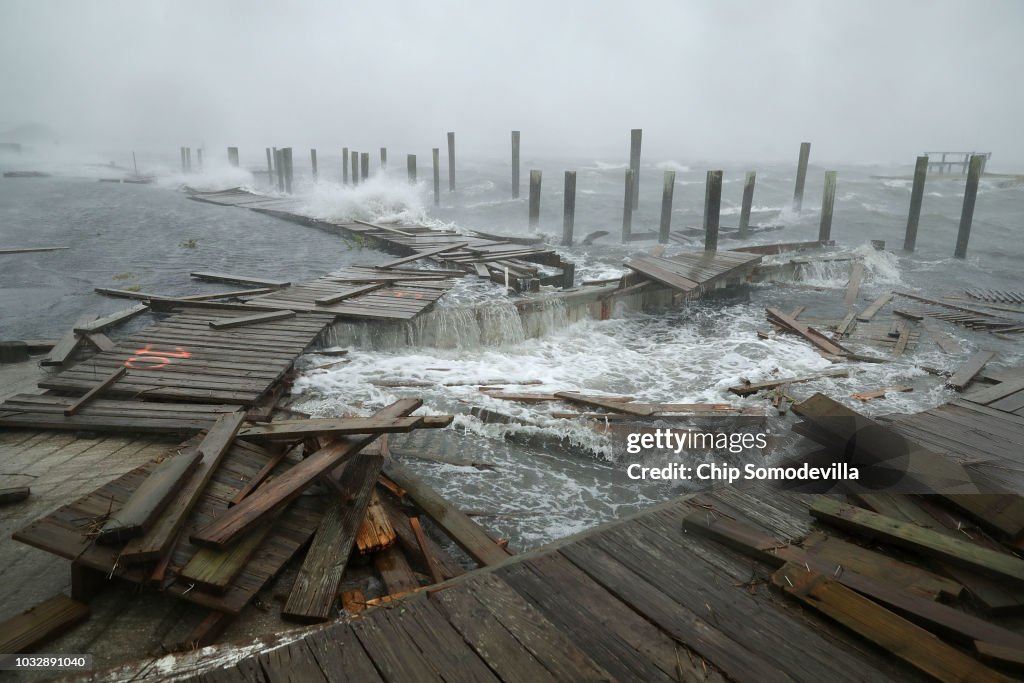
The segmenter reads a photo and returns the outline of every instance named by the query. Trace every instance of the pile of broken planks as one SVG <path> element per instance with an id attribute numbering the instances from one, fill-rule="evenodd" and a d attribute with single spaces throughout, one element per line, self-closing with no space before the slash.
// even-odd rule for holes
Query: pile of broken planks
<path id="1" fill-rule="evenodd" d="M 509 550 L 395 460 L 386 451 L 386 434 L 447 427 L 452 416 L 414 416 L 422 401 L 404 398 L 370 416 L 250 422 L 241 408 L 218 413 L 214 423 L 148 463 L 18 530 L 14 539 L 71 560 L 72 597 L 60 596 L 61 609 L 39 606 L 0 625 L 0 648 L 7 652 L 30 651 L 85 617 L 88 600 L 110 580 L 121 580 L 151 591 L 160 591 L 210 609 L 210 616 L 182 646 L 207 645 L 288 563 L 306 551 L 279 615 L 285 620 L 306 623 L 327 621 L 339 615 L 339 601 L 352 612 L 461 574 L 467 566 L 494 564 L 509 557 Z M 372 566 L 361 590 L 340 590 L 350 567 Z M 470 558 L 459 561 L 444 549 L 450 539 Z"/>
<path id="2" fill-rule="evenodd" d="M 896 295 L 916 302 L 916 306 L 903 308 L 896 312 L 907 319 L 916 320 L 932 319 L 945 321 L 968 329 L 988 332 L 1009 339 L 1018 338 L 1010 335 L 1018 335 L 1024 332 L 1024 310 L 1018 297 L 1018 293 L 988 290 L 972 290 L 964 290 L 968 298 L 947 296 L 942 299 L 937 299 L 903 291 L 896 291 Z"/>

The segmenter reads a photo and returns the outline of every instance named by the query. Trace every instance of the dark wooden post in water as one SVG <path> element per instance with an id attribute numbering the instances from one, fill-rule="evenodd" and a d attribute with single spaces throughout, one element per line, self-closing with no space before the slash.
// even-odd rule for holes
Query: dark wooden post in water
<path id="1" fill-rule="evenodd" d="M 439 152 L 439 148 L 432 148 L 433 181 L 434 203 L 435 206 L 439 206 L 440 186 Z"/>
<path id="2" fill-rule="evenodd" d="M 447 132 L 448 158 L 449 191 L 454 192 L 456 187 L 455 182 L 455 132 Z"/>
<path id="3" fill-rule="evenodd" d="M 190 146 L 185 148 L 186 156 L 186 172 L 191 173 L 192 171 L 191 154 L 191 150 Z"/>
<path id="4" fill-rule="evenodd" d="M 631 208 L 634 209 L 638 208 L 639 174 L 640 168 L 642 133 L 642 129 L 631 129 L 630 163 L 629 167 L 633 174 L 633 184 L 631 200 Z"/>
<path id="5" fill-rule="evenodd" d="M 916 160 L 912 190 L 904 243 L 904 250 L 912 252 L 915 248 L 918 228 L 928 165 L 928 156 L 919 156 Z"/>
<path id="6" fill-rule="evenodd" d="M 747 238 L 756 178 L 756 172 L 752 171 L 748 171 L 745 175 L 744 187 L 738 229 L 738 238 Z"/>
<path id="7" fill-rule="evenodd" d="M 979 181 L 985 161 L 985 155 L 972 155 L 970 161 L 964 196 L 963 206 L 954 256 L 960 258 L 965 258 L 971 230 Z"/>
<path id="8" fill-rule="evenodd" d="M 203 164 L 203 152 L 202 148 L 197 148 L 197 163 L 199 172 L 202 172 Z M 137 171 L 136 174 L 137 176 Z"/>
<path id="9" fill-rule="evenodd" d="M 380 167 L 382 171 L 387 169 L 387 147 L 380 147 Z"/>
<path id="10" fill-rule="evenodd" d="M 631 234 L 633 201 L 635 185 L 635 177 L 633 169 L 626 169 L 625 175 L 623 209 L 622 228 L 622 243 L 630 242 Z"/>
<path id="11" fill-rule="evenodd" d="M 352 150 L 350 154 L 351 180 L 353 185 L 358 185 L 360 178 L 359 165 L 360 167 L 359 158 L 359 152 Z"/>
<path id="12" fill-rule="evenodd" d="M 361 172 L 360 171 L 361 180 L 365 181 L 369 176 L 369 153 L 362 152 L 360 156 L 360 160 Z"/>
<path id="13" fill-rule="evenodd" d="M 317 153 L 315 148 L 310 150 L 311 164 L 312 176 L 315 183 L 318 179 L 318 174 Z"/>
<path id="14" fill-rule="evenodd" d="M 720 219 L 721 197 L 723 170 L 708 171 L 706 183 L 706 197 L 704 222 L 705 234 L 705 251 L 717 252 Z"/>
<path id="15" fill-rule="evenodd" d="M 283 193 L 285 188 L 284 177 L 283 150 L 275 149 L 274 152 L 274 158 L 277 175 L 277 179 L 278 191 Z"/>
<path id="16" fill-rule="evenodd" d="M 266 148 L 267 167 L 268 179 L 268 183 L 272 185 L 273 183 L 273 172 L 274 168 L 272 155 L 271 152 L 271 148 Z"/>
<path id="17" fill-rule="evenodd" d="M 349 182 L 349 150 L 347 147 L 343 147 L 342 154 L 343 175 L 342 179 L 343 181 L 343 185 L 347 185 Z"/>
<path id="18" fill-rule="evenodd" d="M 564 205 L 562 245 L 567 246 L 571 245 L 573 240 L 576 188 L 576 171 L 566 171 L 564 175 Z"/>
<path id="19" fill-rule="evenodd" d="M 408 182 L 414 185 L 417 181 L 417 166 L 416 155 L 412 154 L 407 154 L 407 166 Z"/>
<path id="20" fill-rule="evenodd" d="M 186 170 L 185 147 L 179 147 L 180 154 L 181 166 L 181 172 L 185 174 Z"/>
<path id="21" fill-rule="evenodd" d="M 668 243 L 670 238 L 671 220 L 675 181 L 675 171 L 664 171 L 663 192 L 659 230 L 659 243 L 664 244 Z"/>
<path id="22" fill-rule="evenodd" d="M 539 170 L 530 170 L 529 198 L 529 226 L 532 228 L 537 226 L 539 222 L 540 202 L 540 198 L 542 178 L 542 172 Z"/>
<path id="23" fill-rule="evenodd" d="M 285 178 L 285 193 L 292 193 L 293 179 L 293 165 L 292 148 L 288 147 L 282 150 L 282 157 L 284 162 Z"/>
<path id="24" fill-rule="evenodd" d="M 239 153 L 237 147 L 228 147 L 227 149 L 229 164 L 234 167 L 239 167 Z"/>
<path id="25" fill-rule="evenodd" d="M 799 211 L 802 209 L 802 204 L 806 177 L 811 144 L 808 142 L 802 142 L 800 148 L 793 202 L 793 211 Z"/>
<path id="26" fill-rule="evenodd" d="M 821 214 L 818 241 L 826 241 L 830 239 L 835 195 L 837 179 L 837 171 L 827 171 L 825 174 L 825 180 L 823 193 Z"/>
<path id="27" fill-rule="evenodd" d="M 520 193 L 520 131 L 511 131 L 512 157 L 512 198 L 515 199 L 519 197 Z"/>

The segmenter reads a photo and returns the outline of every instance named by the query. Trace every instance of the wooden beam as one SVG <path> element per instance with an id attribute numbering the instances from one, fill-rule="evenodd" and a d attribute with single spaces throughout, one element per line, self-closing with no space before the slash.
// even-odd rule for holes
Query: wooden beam
<path id="1" fill-rule="evenodd" d="M 371 443 L 378 435 L 340 437 L 330 445 L 312 454 L 276 479 L 260 488 L 237 505 L 229 509 L 207 525 L 193 533 L 190 538 L 195 545 L 217 548 L 224 548 L 231 544 L 238 536 L 270 515 L 277 507 L 285 505 L 299 495 L 320 477 Z M 422 405 L 422 401 L 415 399 L 402 399 L 379 411 L 374 416 L 380 418 L 406 417 Z"/>
<path id="2" fill-rule="evenodd" d="M 88 322 L 80 327 L 76 326 L 74 331 L 79 334 L 84 334 L 98 332 L 117 324 L 142 313 L 148 310 L 147 304 L 138 304 L 125 309 L 121 310 Z"/>
<path id="3" fill-rule="evenodd" d="M 434 583 L 440 583 L 445 580 L 440 568 L 436 561 L 431 557 L 431 551 L 421 525 L 417 517 L 410 517 L 409 523 L 416 538 L 416 540 Z"/>
<path id="4" fill-rule="evenodd" d="M 375 268 L 385 270 L 389 269 L 424 258 L 464 248 L 468 246 L 469 242 L 459 242 L 420 251 L 408 256 L 403 257 L 374 266 Z"/>
<path id="5" fill-rule="evenodd" d="M 507 559 L 511 554 L 492 540 L 481 527 L 398 462 L 392 459 L 385 464 L 384 473 L 401 488 L 405 489 L 410 497 L 476 561 L 483 565 L 497 564 Z"/>
<path id="6" fill-rule="evenodd" d="M 72 599 L 61 593 L 5 621 L 0 624 L 0 652 L 7 654 L 16 654 L 31 651 L 87 619 L 89 615 L 88 605 Z"/>
<path id="7" fill-rule="evenodd" d="M 57 365 L 63 365 L 78 347 L 81 341 L 81 337 L 75 332 L 75 329 L 85 325 L 95 317 L 87 314 L 79 317 L 73 326 L 61 336 L 57 343 L 50 351 L 47 357 L 40 361 L 40 365 L 46 366 Z"/>
<path id="8" fill-rule="evenodd" d="M 364 518 L 361 523 L 356 539 L 356 547 L 360 555 L 365 555 L 377 553 L 392 546 L 396 540 L 396 534 L 383 508 L 376 489 L 371 494 L 369 503 Z"/>
<path id="9" fill-rule="evenodd" d="M 841 378 L 848 377 L 848 371 L 844 370 L 832 370 L 824 372 L 810 375 L 776 379 L 768 382 L 741 384 L 729 388 L 730 392 L 741 396 L 745 396 L 757 393 L 763 390 L 770 389 L 786 384 L 799 383 L 811 381 L 824 378 Z"/>
<path id="10" fill-rule="evenodd" d="M 85 394 L 76 400 L 69 406 L 63 410 L 63 414 L 69 417 L 74 415 L 84 406 L 123 377 L 127 372 L 126 368 L 122 366 L 113 371 Z"/>
<path id="11" fill-rule="evenodd" d="M 893 291 L 887 291 L 874 300 L 871 304 L 860 313 L 855 316 L 858 321 L 869 322 L 878 312 L 886 304 L 893 298 Z"/>
<path id="12" fill-rule="evenodd" d="M 213 330 L 220 330 L 292 318 L 297 314 L 290 310 L 278 310 L 259 313 L 253 315 L 219 320 L 217 321 L 209 321 L 208 324 Z"/>
<path id="13" fill-rule="evenodd" d="M 645 417 L 652 415 L 655 411 L 646 405 L 634 406 L 629 403 L 606 399 L 602 397 L 589 396 L 580 394 L 573 392 L 557 392 L 554 394 L 557 398 L 574 403 L 590 407 L 602 408 L 614 412 L 640 416 Z"/>
<path id="14" fill-rule="evenodd" d="M 851 307 L 855 305 L 859 291 L 860 285 L 864 270 L 864 263 L 861 259 L 853 263 L 851 267 L 851 272 L 843 302 L 845 307 Z"/>
<path id="15" fill-rule="evenodd" d="M 842 356 L 848 353 L 847 349 L 828 339 L 825 335 L 811 327 L 798 322 L 777 308 L 766 308 L 770 320 L 799 335 L 821 350 L 830 355 Z"/>
<path id="16" fill-rule="evenodd" d="M 55 247 L 47 247 L 25 248 L 0 249 L 0 255 L 5 255 L 29 253 L 44 252 L 70 249 L 69 247 L 61 246 Z"/>
<path id="17" fill-rule="evenodd" d="M 284 448 L 280 448 L 270 460 L 238 491 L 234 497 L 228 504 L 229 507 L 236 505 L 244 499 L 263 482 L 284 459 L 291 449 Z"/>
<path id="18" fill-rule="evenodd" d="M 189 274 L 193 278 L 205 281 L 221 282 L 246 286 L 267 287 L 278 289 L 286 287 L 290 285 L 289 281 L 272 280 L 247 276 L 242 276 L 230 274 L 210 272 L 193 272 Z"/>
<path id="19" fill-rule="evenodd" d="M 406 554 L 426 567 L 436 566 L 445 580 L 464 574 L 465 570 L 445 551 L 428 536 L 423 536 L 429 555 L 425 555 L 411 524 L 411 520 L 389 496 L 384 496 L 379 500 Z M 397 486 L 383 476 L 380 482 L 380 486 Z M 432 576 L 434 571 L 430 569 Z"/>
<path id="20" fill-rule="evenodd" d="M 987 405 L 1010 395 L 1024 390 L 1024 379 L 1019 379 L 1001 382 L 991 387 L 968 394 L 962 395 L 965 400 L 983 405 Z"/>
<path id="21" fill-rule="evenodd" d="M 184 485 L 203 455 L 198 446 L 183 450 L 176 454 L 167 458 L 153 469 L 120 509 L 110 516 L 96 537 L 97 542 L 103 544 L 123 543 L 132 538 L 142 535 L 175 494 Z"/>
<path id="22" fill-rule="evenodd" d="M 238 411 L 220 416 L 197 446 L 202 455 L 197 470 L 174 499 L 164 510 L 142 537 L 129 542 L 120 555 L 120 561 L 127 563 L 149 562 L 160 559 L 171 547 L 191 510 L 208 484 L 214 472 L 229 449 L 244 418 L 244 412 Z"/>
<path id="23" fill-rule="evenodd" d="M 979 640 L 975 642 L 975 649 L 979 657 L 985 661 L 1018 671 L 1024 671 L 1024 648 L 1019 647 L 1010 647 L 984 642 Z"/>
<path id="24" fill-rule="evenodd" d="M 111 339 L 101 332 L 92 332 L 90 333 L 84 333 L 85 339 L 100 351 L 105 352 L 114 350 L 116 345 Z"/>
<path id="25" fill-rule="evenodd" d="M 239 438 L 252 439 L 294 439 L 317 435 L 331 435 L 335 436 L 364 434 L 405 433 L 420 428 L 437 428 L 449 425 L 455 416 L 439 416 L 442 420 L 425 421 L 425 416 L 417 416 L 394 418 L 360 417 L 332 418 L 300 420 L 285 420 L 243 428 L 238 434 Z"/>
<path id="26" fill-rule="evenodd" d="M 388 595 L 404 594 L 418 590 L 421 586 L 399 546 L 392 546 L 385 551 L 375 554 L 373 564 L 379 573 L 387 591 Z"/>
<path id="27" fill-rule="evenodd" d="M 987 362 L 994 356 L 994 352 L 986 350 L 980 350 L 974 354 L 967 360 L 965 364 L 955 371 L 953 375 L 947 380 L 946 385 L 958 391 L 963 391 L 966 387 L 982 369 Z"/>
<path id="28" fill-rule="evenodd" d="M 0 489 L 0 505 L 9 504 L 22 501 L 28 498 L 30 494 L 30 487 L 25 486 L 23 487 L 10 487 Z"/>
<path id="29" fill-rule="evenodd" d="M 177 580 L 182 583 L 193 584 L 199 589 L 221 595 L 225 593 L 242 570 L 249 562 L 266 537 L 273 529 L 276 520 L 283 511 L 283 507 L 267 521 L 251 529 L 229 548 L 222 550 L 199 548 L 186 565 L 180 570 Z"/>
<path id="30" fill-rule="evenodd" d="M 973 658 L 944 643 L 934 635 L 837 582 L 794 563 L 788 563 L 772 575 L 773 584 L 808 607 L 834 620 L 923 672 L 941 681 L 952 683 L 974 682 L 1009 683 L 1012 679 L 986 667 Z"/>
<path id="31" fill-rule="evenodd" d="M 903 522 L 866 510 L 825 498 L 819 498 L 809 507 L 812 516 L 861 536 L 906 548 L 918 553 L 972 569 L 990 576 L 1024 584 L 1024 561 L 1012 555 L 983 547 L 912 524 Z"/>
<path id="32" fill-rule="evenodd" d="M 332 503 L 320 524 L 282 612 L 282 617 L 289 620 L 310 623 L 326 621 L 334 617 L 338 590 L 359 529 L 384 462 L 383 456 L 364 453 L 347 463 L 338 480 L 345 497 Z"/>
<path id="33" fill-rule="evenodd" d="M 323 306 L 335 304 L 345 300 L 359 296 L 387 287 L 389 283 L 383 282 L 369 284 L 336 294 L 318 298 L 313 301 L 317 306 Z"/>

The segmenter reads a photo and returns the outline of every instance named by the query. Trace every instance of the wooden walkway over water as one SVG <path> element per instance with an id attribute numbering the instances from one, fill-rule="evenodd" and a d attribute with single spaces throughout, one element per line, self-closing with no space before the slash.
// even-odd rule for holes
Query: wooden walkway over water
<path id="1" fill-rule="evenodd" d="M 222 681 L 665 681 L 914 681 L 918 680 L 1011 681 L 1000 669 L 1014 664 L 1004 649 L 1024 650 L 1024 630 L 1015 616 L 1024 611 L 1024 562 L 1013 553 L 1024 534 L 1024 505 L 1020 496 L 896 495 L 870 491 L 842 496 L 785 492 L 760 481 L 687 496 L 432 587 L 320 628 L 283 633 L 233 648 L 224 646 L 174 658 L 173 675 L 183 680 Z M 1010 380 L 931 411 L 895 419 L 893 428 L 941 453 L 959 449 L 960 460 L 996 472 L 1018 464 L 1021 456 L 1006 444 L 1024 444 L 1024 419 L 1013 413 L 1024 387 Z M 168 661 L 149 660 L 85 677 L 89 680 L 165 680 L 171 671 Z M 980 420 L 977 430 L 924 432 L 938 420 Z M 1002 484 L 1012 484 L 1020 476 L 1003 474 Z M 884 535 L 872 524 L 885 519 Z M 970 445 L 955 436 L 970 433 Z"/>

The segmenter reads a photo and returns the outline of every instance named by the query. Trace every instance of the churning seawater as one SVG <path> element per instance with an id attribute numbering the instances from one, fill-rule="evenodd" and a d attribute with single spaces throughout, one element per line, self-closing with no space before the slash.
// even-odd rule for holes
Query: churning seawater
<path id="1" fill-rule="evenodd" d="M 307 372 L 296 384 L 298 408 L 320 416 L 374 408 L 403 396 L 422 396 L 428 412 L 458 414 L 453 430 L 424 438 L 394 438 L 395 451 L 470 460 L 490 467 L 463 466 L 406 457 L 407 463 L 461 507 L 485 514 L 479 520 L 521 550 L 630 512 L 680 492 L 668 484 L 630 481 L 624 474 L 622 451 L 582 422 L 552 419 L 552 407 L 505 402 L 480 393 L 476 383 L 499 383 L 514 391 L 565 390 L 627 394 L 641 401 L 673 403 L 722 402 L 762 406 L 762 398 L 739 399 L 726 391 L 744 377 L 755 382 L 773 375 L 807 374 L 834 367 L 797 338 L 758 339 L 757 330 L 768 329 L 763 308 L 807 306 L 808 317 L 839 318 L 850 265 L 839 263 L 806 269 L 798 283 L 757 283 L 741 301 L 693 303 L 665 314 L 621 314 L 610 320 L 570 323 L 556 305 L 525 327 L 498 287 L 467 278 L 422 321 L 386 335 L 373 326 L 339 326 L 339 338 L 351 348 L 349 363 Z M 191 281 L 189 271 L 214 270 L 300 281 L 348 264 L 381 262 L 389 256 L 324 232 L 249 211 L 192 202 L 179 189 L 185 183 L 205 190 L 241 186 L 267 193 L 265 175 L 228 167 L 208 153 L 206 172 L 185 177 L 171 170 L 174 158 L 140 164 L 140 171 L 158 176 L 155 185 L 97 183 L 97 178 L 121 176 L 123 169 L 84 165 L 76 158 L 0 157 L 0 169 L 53 171 L 51 178 L 0 180 L 0 232 L 4 246 L 69 246 L 67 251 L 0 256 L 0 339 L 56 337 L 84 312 L 105 313 L 125 307 L 125 301 L 95 295 L 93 287 L 133 288 L 152 293 L 179 295 L 233 289 Z M 508 161 L 459 157 L 457 193 L 448 193 L 443 165 L 441 207 L 434 207 L 429 171 L 421 163 L 418 186 L 407 185 L 403 163 L 355 188 L 340 187 L 340 156 L 320 152 L 320 182 L 298 167 L 296 189 L 310 215 L 329 219 L 401 220 L 526 235 L 528 169 L 544 170 L 540 231 L 556 243 L 561 232 L 562 171 L 577 170 L 576 238 L 601 229 L 611 234 L 590 245 L 558 249 L 577 264 L 577 279 L 616 277 L 626 256 L 651 249 L 652 242 L 618 244 L 625 163 L 607 159 L 524 159 L 522 197 L 513 201 Z M 867 265 L 858 306 L 888 289 L 901 288 L 934 296 L 959 293 L 966 287 L 1021 290 L 1023 186 L 998 179 L 982 180 L 967 260 L 952 259 L 964 187 L 963 180 L 933 179 L 927 183 L 916 254 L 900 252 L 910 190 L 910 165 L 834 165 L 839 181 L 832 232 L 837 251 L 857 250 Z M 965 356 L 944 355 L 928 338 L 893 364 L 848 364 L 850 376 L 793 386 L 796 397 L 820 391 L 850 403 L 852 392 L 907 383 L 916 390 L 855 407 L 869 414 L 916 411 L 947 401 L 952 395 L 919 366 L 953 369 L 973 350 L 990 347 L 999 353 L 990 368 L 1024 363 L 1018 344 L 941 323 L 934 324 L 962 341 Z M 749 244 L 816 239 L 824 166 L 811 164 L 802 213 L 790 211 L 796 163 L 713 166 L 724 169 L 722 226 L 736 226 L 745 170 L 758 170 L 753 223 L 784 224 L 786 229 L 756 233 Z M 707 162 L 650 158 L 640 168 L 640 206 L 633 216 L 634 233 L 658 228 L 663 170 L 676 170 L 673 228 L 700 226 Z M 486 424 L 468 412 L 475 406 L 517 417 L 521 425 Z M 396 379 L 418 384 L 410 388 L 381 387 Z M 872 250 L 870 240 L 886 240 L 886 252 Z M 310 366 L 336 360 L 310 356 Z M 741 243 L 723 238 L 721 249 Z"/>

